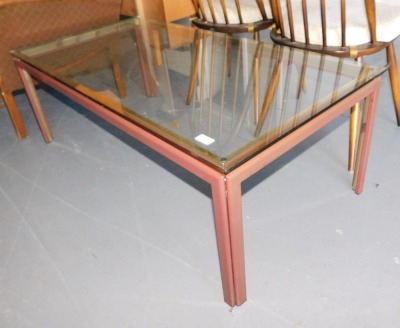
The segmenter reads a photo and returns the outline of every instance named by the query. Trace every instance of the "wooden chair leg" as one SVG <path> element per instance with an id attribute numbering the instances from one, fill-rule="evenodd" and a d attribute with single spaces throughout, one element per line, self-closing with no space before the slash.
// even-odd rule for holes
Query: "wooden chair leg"
<path id="1" fill-rule="evenodd" d="M 228 74 L 227 74 L 230 78 L 232 71 L 232 49 L 231 45 L 232 39 L 231 40 L 232 35 L 231 34 L 227 34 L 227 40 L 230 40 L 226 43 L 227 45 L 227 61 L 228 67 L 227 65 L 228 70 Z"/>
<path id="2" fill-rule="evenodd" d="M 252 71 L 253 79 L 254 101 L 254 120 L 255 124 L 257 124 L 259 119 L 260 107 L 260 74 L 261 60 L 263 49 L 263 45 L 262 43 L 258 43 L 253 61 Z"/>
<path id="3" fill-rule="evenodd" d="M 202 34 L 198 31 L 196 31 L 196 33 L 194 45 L 194 59 L 191 74 L 189 88 L 186 103 L 189 106 L 192 101 L 197 82 L 198 76 L 199 67 L 200 53 L 200 37 L 202 36 L 197 34 Z"/>
<path id="4" fill-rule="evenodd" d="M 262 107 L 260 117 L 255 130 L 254 137 L 258 137 L 261 131 L 267 116 L 269 112 L 270 108 L 275 96 L 278 85 L 280 80 L 282 67 L 283 63 L 283 51 L 281 50 L 278 56 L 279 56 L 273 69 L 266 93 Z"/>
<path id="5" fill-rule="evenodd" d="M 143 36 L 141 31 L 139 29 L 135 29 L 135 35 L 140 62 L 141 70 L 144 82 L 147 97 L 153 97 L 157 95 L 157 87 L 152 68 L 152 64 L 149 59 L 148 50 L 145 43 L 147 39 Z"/>
<path id="6" fill-rule="evenodd" d="M 392 42 L 387 48 L 387 59 L 388 63 L 392 63 L 389 69 L 389 73 L 393 98 L 396 112 L 397 122 L 397 123 L 400 127 L 400 83 L 399 70 L 398 63 L 396 55 L 394 43 Z"/>
<path id="7" fill-rule="evenodd" d="M 113 40 L 110 47 L 112 64 L 113 70 L 114 79 L 121 99 L 126 98 L 127 94 L 127 92 L 126 87 L 121 68 L 121 62 L 119 48 L 119 40 Z"/>
<path id="8" fill-rule="evenodd" d="M 261 32 L 257 31 L 255 33 L 254 31 L 253 38 L 254 40 L 258 42 L 259 40 L 260 42 L 260 33 Z"/>
<path id="9" fill-rule="evenodd" d="M 254 122 L 257 126 L 259 120 L 260 112 L 260 65 L 264 44 L 262 43 L 258 43 L 253 58 L 250 76 L 246 82 L 246 78 L 243 78 L 245 82 L 245 91 L 242 109 L 242 114 L 240 115 L 239 122 L 235 131 L 235 135 L 238 133 L 241 126 L 244 121 L 249 106 L 253 99 L 254 104 L 253 108 L 254 114 Z M 239 44 L 238 55 L 242 52 L 241 40 Z M 243 60 L 243 66 L 247 65 L 247 59 L 246 56 Z M 238 77 L 239 75 L 237 70 L 236 76 Z M 238 66 L 240 63 L 238 60 Z"/>
<path id="10" fill-rule="evenodd" d="M 361 105 L 362 104 L 358 103 L 350 109 L 349 135 L 349 142 L 348 165 L 348 172 L 354 172 L 356 159 L 357 146 L 359 134 L 360 126 L 360 119 Z M 359 83 L 364 82 L 367 77 L 367 71 L 364 67 L 359 74 Z M 362 62 L 362 58 L 360 57 L 355 60 L 360 63 Z"/>
<path id="11" fill-rule="evenodd" d="M 0 87 L 2 96 L 6 107 L 10 116 L 12 122 L 16 131 L 17 137 L 20 139 L 25 139 L 28 135 L 26 128 L 21 116 L 13 95 L 11 92 L 4 92 L 3 84 L 0 78 Z"/>
<path id="12" fill-rule="evenodd" d="M 161 66 L 162 64 L 162 63 L 161 44 L 159 32 L 157 30 L 153 30 L 152 33 L 153 43 L 154 47 L 155 61 L 157 66 Z"/>
<path id="13" fill-rule="evenodd" d="M 350 112 L 349 135 L 349 142 L 348 165 L 348 169 L 349 173 L 354 171 L 355 163 L 355 158 L 357 143 L 359 126 L 360 114 L 360 103 L 358 103 L 353 107 L 351 108 Z"/>

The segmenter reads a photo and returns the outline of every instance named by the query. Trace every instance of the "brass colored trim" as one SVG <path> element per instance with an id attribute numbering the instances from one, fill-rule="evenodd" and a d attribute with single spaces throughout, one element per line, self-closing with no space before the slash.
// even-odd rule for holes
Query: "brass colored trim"
<path id="1" fill-rule="evenodd" d="M 248 31 L 250 32 L 254 32 L 254 27 L 255 29 L 254 23 L 250 23 L 249 25 L 248 23 Z"/>
<path id="2" fill-rule="evenodd" d="M 349 47 L 350 51 L 349 57 L 352 58 L 356 58 L 360 57 L 358 55 L 358 49 L 356 47 L 352 46 Z"/>

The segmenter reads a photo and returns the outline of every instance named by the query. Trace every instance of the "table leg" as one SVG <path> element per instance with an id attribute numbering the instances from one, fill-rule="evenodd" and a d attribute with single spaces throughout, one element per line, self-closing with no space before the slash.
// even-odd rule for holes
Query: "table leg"
<path id="1" fill-rule="evenodd" d="M 217 239 L 218 251 L 221 275 L 224 298 L 225 302 L 232 306 L 236 306 L 235 287 L 234 285 L 233 270 L 231 248 L 231 244 L 229 227 L 228 204 L 227 205 L 226 183 L 225 178 L 222 174 L 219 179 L 214 180 L 211 184 L 214 212 L 215 226 Z"/>
<path id="2" fill-rule="evenodd" d="M 368 157 L 372 139 L 372 132 L 374 125 L 375 114 L 378 101 L 379 87 L 377 87 L 371 94 L 370 96 L 365 99 L 365 102 L 360 129 L 359 142 L 357 153 L 356 164 L 353 181 L 353 188 L 356 194 L 359 194 L 363 191 L 365 176 L 367 169 Z"/>
<path id="3" fill-rule="evenodd" d="M 366 173 L 368 159 L 370 147 L 372 139 L 372 135 L 376 110 L 380 88 L 381 78 L 377 78 L 370 84 L 376 85 L 373 90 L 371 94 L 366 98 L 363 111 L 360 131 L 359 138 L 359 143 L 357 151 L 355 169 L 353 181 L 353 188 L 356 194 L 360 194 L 362 192 Z"/>
<path id="4" fill-rule="evenodd" d="M 242 216 L 242 203 L 241 180 L 237 178 L 232 178 L 228 175 L 226 186 L 226 193 L 228 208 L 229 226 L 231 247 L 232 259 L 233 274 L 236 304 L 238 306 L 244 303 L 247 299 L 246 290 L 245 264 L 244 243 L 243 221 Z"/>
<path id="5" fill-rule="evenodd" d="M 40 128 L 43 136 L 47 144 L 53 140 L 52 133 L 45 115 L 40 101 L 35 87 L 32 79 L 28 72 L 22 68 L 18 66 L 18 70 L 26 91 L 32 107 Z"/>

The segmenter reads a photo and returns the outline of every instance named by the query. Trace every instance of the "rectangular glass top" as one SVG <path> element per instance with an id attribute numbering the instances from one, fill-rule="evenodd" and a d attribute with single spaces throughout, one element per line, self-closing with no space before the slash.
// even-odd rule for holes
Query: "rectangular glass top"
<path id="1" fill-rule="evenodd" d="M 14 51 L 14 56 L 74 89 L 121 116 L 223 172 L 229 172 L 290 133 L 363 85 L 383 72 L 387 68 L 362 65 L 352 61 L 255 41 L 172 24 L 163 24 L 156 22 L 142 22 L 136 17 L 77 35 L 69 36 L 45 44 Z"/>

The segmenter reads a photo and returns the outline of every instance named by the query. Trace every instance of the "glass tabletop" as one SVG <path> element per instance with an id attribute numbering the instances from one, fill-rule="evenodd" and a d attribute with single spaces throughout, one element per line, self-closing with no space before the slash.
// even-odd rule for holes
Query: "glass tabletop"
<path id="1" fill-rule="evenodd" d="M 143 22 L 138 18 L 133 18 L 77 35 L 68 36 L 48 43 L 14 51 L 13 55 L 17 57 L 97 102 L 112 111 L 219 170 L 227 173 L 292 132 L 383 72 L 386 68 L 359 64 L 352 60 L 331 57 L 242 38 L 235 38 L 225 35 L 178 25 L 155 22 Z"/>

